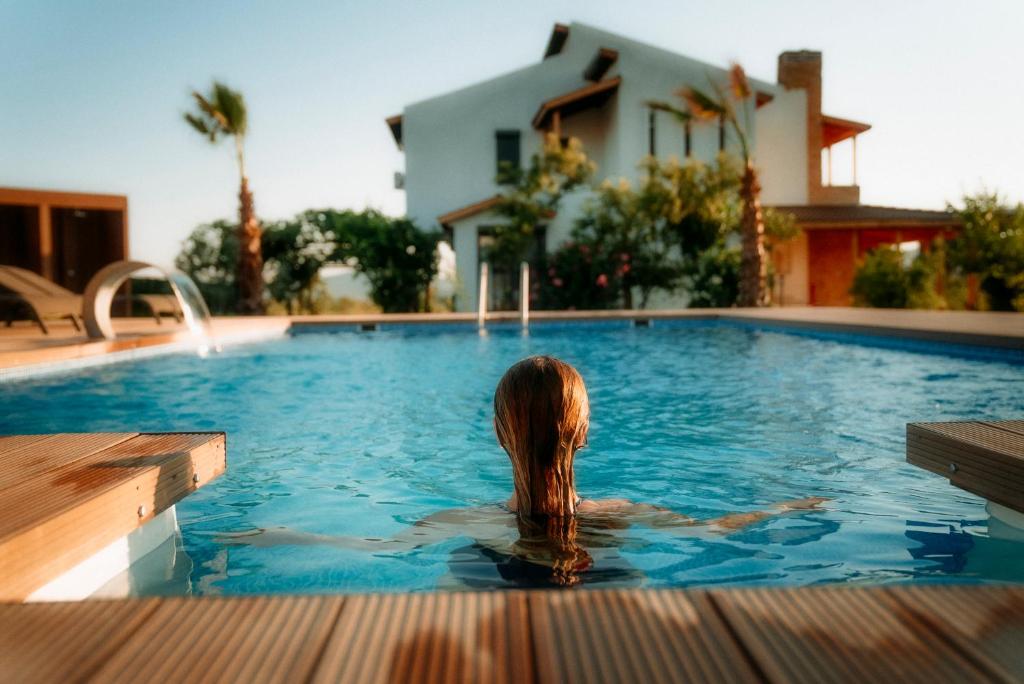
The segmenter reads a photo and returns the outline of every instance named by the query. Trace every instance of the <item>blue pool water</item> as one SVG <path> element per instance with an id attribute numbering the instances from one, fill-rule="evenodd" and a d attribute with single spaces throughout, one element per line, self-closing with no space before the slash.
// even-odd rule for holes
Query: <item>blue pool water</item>
<path id="1" fill-rule="evenodd" d="M 440 587 L 517 585 L 501 562 L 461 536 L 413 550 L 358 550 L 320 540 L 387 537 L 440 510 L 500 504 L 511 491 L 510 469 L 493 436 L 491 402 L 494 384 L 510 364 L 530 354 L 552 354 L 577 365 L 589 387 L 592 410 L 590 446 L 577 460 L 578 489 L 587 498 L 622 497 L 655 504 L 701 519 L 764 508 L 783 500 L 811 496 L 829 497 L 823 510 L 777 515 L 725 536 L 632 526 L 580 536 L 595 561 L 583 584 L 608 580 L 633 586 L 792 585 L 839 582 L 1024 581 L 1024 543 L 992 536 L 983 502 L 904 462 L 904 425 L 912 421 L 1019 417 L 1024 411 L 1024 367 L 1017 358 L 980 358 L 913 349 L 708 322 L 628 328 L 623 325 L 540 325 L 525 335 L 510 326 L 481 336 L 469 328 L 414 329 L 310 334 L 234 347 L 206 359 L 180 354 L 0 385 L 0 432 L 224 430 L 228 433 L 228 473 L 178 505 L 182 535 L 177 580 L 145 587 L 147 593 L 188 591 L 219 594 L 430 590 Z M 286 528 L 311 543 L 239 544 L 229 535 L 263 528 Z"/>

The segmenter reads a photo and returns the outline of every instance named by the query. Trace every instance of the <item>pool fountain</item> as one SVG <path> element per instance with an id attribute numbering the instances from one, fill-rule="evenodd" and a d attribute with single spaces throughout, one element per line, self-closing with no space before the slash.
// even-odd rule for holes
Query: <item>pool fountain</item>
<path id="1" fill-rule="evenodd" d="M 125 280 L 142 271 L 156 271 L 167 280 L 182 312 L 185 323 L 197 342 L 198 351 L 202 356 L 210 351 L 219 349 L 212 333 L 210 312 L 196 284 L 188 275 L 176 270 L 167 270 L 146 262 L 136 261 L 119 261 L 107 265 L 91 278 L 86 288 L 83 301 L 83 316 L 88 336 L 93 339 L 114 339 L 117 335 L 112 323 L 110 313 L 114 295 Z"/>

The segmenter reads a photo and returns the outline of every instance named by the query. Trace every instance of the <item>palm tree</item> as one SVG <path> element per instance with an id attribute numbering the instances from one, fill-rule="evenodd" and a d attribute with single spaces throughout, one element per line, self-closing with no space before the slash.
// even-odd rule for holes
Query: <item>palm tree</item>
<path id="1" fill-rule="evenodd" d="M 712 81 L 713 96 L 693 87 L 685 87 L 677 93 L 685 104 L 685 109 L 663 102 L 648 102 L 649 107 L 670 113 L 684 123 L 694 120 L 718 121 L 734 130 L 741 149 L 744 170 L 741 178 L 740 195 L 742 206 L 741 234 L 742 238 L 741 267 L 738 302 L 740 306 L 766 306 L 770 304 L 770 293 L 767 287 L 767 264 L 764 240 L 765 226 L 760 199 L 760 185 L 748 139 L 751 89 L 743 68 L 738 64 L 733 64 L 729 73 L 730 95 Z"/>
<path id="2" fill-rule="evenodd" d="M 238 240 L 240 244 L 236 278 L 239 296 L 237 311 L 243 314 L 264 314 L 261 242 L 262 231 L 254 212 L 253 196 L 249 188 L 244 159 L 244 140 L 247 130 L 247 112 L 243 95 L 215 80 L 209 93 L 205 96 L 196 91 L 191 92 L 199 111 L 184 114 L 185 120 L 197 131 L 215 144 L 223 136 L 231 136 L 235 144 L 236 157 L 240 175 Z"/>

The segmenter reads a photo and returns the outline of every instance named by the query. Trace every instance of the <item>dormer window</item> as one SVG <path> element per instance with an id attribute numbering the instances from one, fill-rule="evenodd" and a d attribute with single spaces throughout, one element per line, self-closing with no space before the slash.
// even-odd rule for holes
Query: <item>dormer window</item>
<path id="1" fill-rule="evenodd" d="M 510 183 L 514 180 L 515 174 L 520 168 L 521 161 L 520 142 L 520 130 L 501 130 L 496 132 L 496 174 L 499 183 L 504 184 Z"/>

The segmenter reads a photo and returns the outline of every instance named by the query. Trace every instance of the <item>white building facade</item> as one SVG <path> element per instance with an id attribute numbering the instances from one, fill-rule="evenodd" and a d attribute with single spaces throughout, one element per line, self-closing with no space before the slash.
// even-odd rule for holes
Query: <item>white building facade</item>
<path id="1" fill-rule="evenodd" d="M 585 25 L 555 25 L 541 62 L 456 91 L 406 106 L 402 113 L 387 120 L 397 143 L 405 152 L 404 184 L 408 216 L 424 227 L 442 225 L 454 250 L 457 275 L 455 297 L 457 311 L 476 311 L 480 248 L 487 240 L 487 229 L 503 221 L 493 210 L 503 188 L 497 181 L 500 162 L 526 166 L 531 155 L 540 150 L 547 132 L 580 139 L 587 154 L 598 166 L 597 179 L 639 178 L 638 164 L 646 155 L 713 161 L 721 149 L 732 150 L 731 136 L 716 123 L 692 123 L 688 131 L 669 114 L 653 111 L 647 104 L 653 100 L 678 102 L 676 94 L 686 84 L 706 89 L 710 81 L 726 82 L 727 70 Z M 831 187 L 822 180 L 822 151 L 869 129 L 868 125 L 821 115 L 821 53 L 785 52 L 779 59 L 779 84 L 751 79 L 754 95 L 748 103 L 755 127 L 749 132 L 762 182 L 762 202 L 768 206 L 858 205 L 858 186 Z M 585 196 L 565 199 L 556 217 L 538 234 L 539 248 L 553 250 L 566 240 Z M 787 257 L 786 269 L 796 269 L 786 294 L 794 304 L 810 303 L 806 241 Z M 679 305 L 666 299 L 663 305 Z"/>

